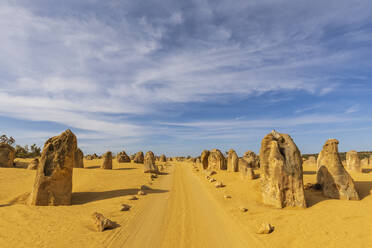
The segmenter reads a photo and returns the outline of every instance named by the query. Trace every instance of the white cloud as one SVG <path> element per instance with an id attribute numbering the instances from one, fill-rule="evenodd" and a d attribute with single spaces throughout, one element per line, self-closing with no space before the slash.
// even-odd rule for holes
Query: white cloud
<path id="1" fill-rule="evenodd" d="M 217 102 L 226 95 L 243 97 L 258 96 L 270 92 L 300 92 L 321 97 L 343 86 L 334 75 L 334 68 L 353 66 L 354 57 L 363 53 L 347 50 L 331 50 L 332 44 L 323 44 L 329 26 L 357 26 L 371 16 L 367 10 L 359 6 L 351 8 L 352 3 L 342 2 L 338 8 L 331 12 L 321 4 L 293 5 L 294 9 L 284 8 L 283 12 L 278 11 L 276 4 L 259 1 L 241 2 L 237 4 L 219 2 L 212 5 L 205 1 L 196 4 L 193 14 L 171 9 L 160 17 L 156 14 L 146 13 L 145 9 L 132 18 L 128 7 L 118 20 L 105 19 L 91 12 L 78 15 L 43 15 L 20 4 L 0 2 L 0 39 L 2 43 L 0 50 L 0 115 L 35 121 L 50 121 L 89 131 L 84 137 L 101 137 L 107 139 L 112 136 L 127 137 L 142 137 L 159 131 L 160 127 L 153 127 L 144 122 L 136 123 L 126 116 L 143 116 L 164 110 L 158 107 L 174 103 L 207 102 Z M 196 128 L 213 128 L 217 131 L 248 127 L 264 127 L 339 122 L 341 117 L 313 116 L 273 120 L 269 117 L 255 121 L 236 120 L 232 121 L 177 123 L 167 123 L 171 125 Z M 348 42 L 367 41 L 368 31 L 355 31 L 342 37 Z M 187 22 L 193 19 L 199 22 L 194 26 Z M 331 1 L 325 5 L 333 8 L 336 2 Z M 355 112 L 355 108 L 348 108 L 345 113 Z M 304 9 L 308 8 L 301 18 L 297 17 Z M 114 10 L 120 9 L 121 4 L 117 2 Z M 320 14 L 314 19 L 314 13 Z M 209 137 L 216 137 L 212 132 Z M 274 99 L 263 99 L 268 102 Z M 358 35 L 357 40 L 352 34 Z M 347 18 L 357 13 L 355 17 Z"/>

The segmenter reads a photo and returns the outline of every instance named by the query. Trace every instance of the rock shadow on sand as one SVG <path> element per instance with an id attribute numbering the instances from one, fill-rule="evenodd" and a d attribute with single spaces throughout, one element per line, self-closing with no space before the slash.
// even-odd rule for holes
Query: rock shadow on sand
<path id="1" fill-rule="evenodd" d="M 134 170 L 139 168 L 116 168 L 113 170 Z"/>
<path id="2" fill-rule="evenodd" d="M 85 204 L 91 202 L 103 200 L 108 199 L 130 195 L 136 195 L 140 189 L 136 188 L 131 188 L 129 189 L 123 189 L 107 191 L 99 192 L 76 192 L 72 193 L 72 205 L 80 205 Z M 148 189 L 150 190 L 146 190 L 146 194 L 150 194 L 165 193 L 169 190 L 152 189 Z"/>
<path id="3" fill-rule="evenodd" d="M 317 173 L 316 171 L 303 171 L 303 174 L 306 175 L 313 175 Z"/>
<path id="4" fill-rule="evenodd" d="M 359 194 L 360 200 L 364 200 L 363 199 L 371 194 L 372 186 L 372 182 L 368 181 L 355 181 L 355 185 L 357 190 Z"/>
<path id="5" fill-rule="evenodd" d="M 98 165 L 96 166 L 83 167 L 85 168 L 83 169 L 97 169 L 101 167 Z"/>

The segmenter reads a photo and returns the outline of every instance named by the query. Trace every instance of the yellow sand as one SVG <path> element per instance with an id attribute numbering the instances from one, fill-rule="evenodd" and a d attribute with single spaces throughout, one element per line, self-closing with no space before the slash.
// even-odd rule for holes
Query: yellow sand
<path id="1" fill-rule="evenodd" d="M 86 169 L 74 169 L 73 182 L 73 205 L 56 207 L 33 207 L 23 204 L 27 192 L 31 190 L 36 172 L 18 168 L 0 168 L 0 247 L 155 247 L 339 247 L 372 247 L 372 169 L 366 169 L 364 174 L 352 173 L 361 197 L 362 201 L 341 201 L 324 198 L 320 192 L 311 190 L 306 191 L 308 209 L 273 209 L 260 203 L 259 180 L 241 181 L 239 173 L 221 172 L 212 177 L 223 182 L 227 187 L 218 189 L 204 178 L 202 172 L 193 170 L 191 164 L 172 162 L 170 166 L 166 166 L 166 172 L 153 182 L 149 179 L 149 175 L 142 172 L 142 165 L 130 163 L 118 164 L 114 159 L 113 170 L 101 170 L 99 166 L 103 160 L 85 161 Z M 119 224 L 118 228 L 100 233 L 94 230 L 90 215 L 97 210 Z M 128 200 L 128 195 L 136 194 L 141 184 L 149 185 L 152 189 L 148 194 L 135 201 Z M 270 235 L 259 235 L 255 233 L 261 222 L 270 222 L 276 230 Z M 315 167 L 306 166 L 304 178 L 305 182 L 315 182 Z M 121 212 L 120 208 L 123 203 L 131 205 L 132 209 L 127 212 Z M 243 213 L 238 209 L 242 206 L 248 208 L 248 212 Z M 230 195 L 232 199 L 225 199 L 223 195 Z M 21 160 L 26 163 L 30 160 Z"/>

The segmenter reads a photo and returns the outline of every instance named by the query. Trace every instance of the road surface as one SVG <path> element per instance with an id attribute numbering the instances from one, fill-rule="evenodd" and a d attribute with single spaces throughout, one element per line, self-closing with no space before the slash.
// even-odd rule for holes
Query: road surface
<path id="1" fill-rule="evenodd" d="M 255 247 L 251 239 L 250 246 L 247 241 L 247 235 L 228 215 L 208 191 L 203 184 L 200 178 L 194 174 L 189 166 L 185 165 L 175 165 L 170 167 L 169 174 L 161 177 L 158 188 L 164 190 L 168 191 L 160 194 L 150 194 L 140 201 L 143 203 L 137 207 L 136 212 L 133 217 L 113 234 L 111 238 L 107 240 L 106 247 L 148 248 L 169 247 L 175 248 L 224 247 L 234 248 L 243 247 Z"/>

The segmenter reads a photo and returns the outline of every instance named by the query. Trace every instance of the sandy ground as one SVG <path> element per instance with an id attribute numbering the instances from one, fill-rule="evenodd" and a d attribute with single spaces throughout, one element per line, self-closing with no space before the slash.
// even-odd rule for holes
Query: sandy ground
<path id="1" fill-rule="evenodd" d="M 147 174 L 142 173 L 142 165 L 130 163 L 119 164 L 114 161 L 113 170 L 99 170 L 102 160 L 84 161 L 87 169 L 74 169 L 73 184 L 73 205 L 56 207 L 33 207 L 23 204 L 25 196 L 32 188 L 35 172 L 19 168 L 0 168 L 0 247 L 171 247 L 358 247 L 372 247 L 372 168 L 366 168 L 363 174 L 353 173 L 362 201 L 341 201 L 324 198 L 320 191 L 306 190 L 307 203 L 309 207 L 305 209 L 274 209 L 260 204 L 259 179 L 248 181 L 241 180 L 238 173 L 220 172 L 212 177 L 223 182 L 227 187 L 216 189 L 213 184 L 207 181 L 201 171 L 195 171 L 189 163 L 172 163 L 159 178 L 152 182 Z M 97 210 L 118 224 L 118 228 L 100 233 L 94 230 L 90 215 Z M 255 233 L 261 222 L 270 222 L 276 230 L 270 235 L 259 235 Z M 153 188 L 144 196 L 140 196 L 138 201 L 129 201 L 127 196 L 138 193 L 138 186 L 145 184 Z M 304 169 L 304 181 L 315 183 L 315 167 L 307 166 Z M 121 213 L 120 206 L 124 203 L 131 205 L 131 211 Z M 242 206 L 248 208 L 248 212 L 243 213 L 238 209 Z M 224 195 L 230 195 L 232 199 L 225 199 Z M 18 162 L 29 162 L 22 160 Z"/>

